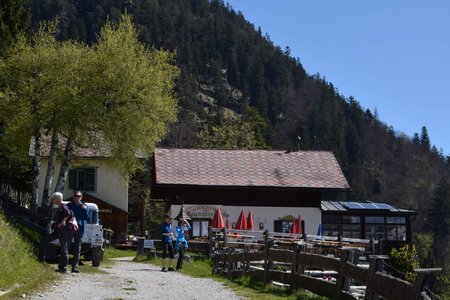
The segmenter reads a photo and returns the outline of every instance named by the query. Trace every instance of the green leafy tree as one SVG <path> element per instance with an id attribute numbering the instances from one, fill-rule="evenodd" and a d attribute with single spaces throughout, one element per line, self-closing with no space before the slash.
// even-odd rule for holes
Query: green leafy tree
<path id="1" fill-rule="evenodd" d="M 99 36 L 99 41 L 91 47 L 73 42 L 58 42 L 55 38 L 54 22 L 42 27 L 34 34 L 29 42 L 24 38 L 20 38 L 7 58 L 0 63 L 1 81 L 4 87 L 1 95 L 0 104 L 7 127 L 6 133 L 23 141 L 29 140 L 31 135 L 34 139 L 32 206 L 35 209 L 38 202 L 39 173 L 45 132 L 53 132 L 56 141 L 59 134 L 65 138 L 66 143 L 56 186 L 56 191 L 62 191 L 75 146 L 106 145 L 111 155 L 111 162 L 126 175 L 133 173 L 141 164 L 136 156 L 148 156 L 153 151 L 153 147 L 165 134 L 168 123 L 175 120 L 177 108 L 173 87 L 179 70 L 172 64 L 173 56 L 170 52 L 145 48 L 137 39 L 137 33 L 129 15 L 124 15 L 118 24 L 107 23 Z M 57 153 L 57 143 L 51 143 L 51 153 Z"/>
<path id="2" fill-rule="evenodd" d="M 153 151 L 155 144 L 160 141 L 167 131 L 168 124 L 176 120 L 177 108 L 176 96 L 174 92 L 175 80 L 179 74 L 179 70 L 172 63 L 174 59 L 173 54 L 167 51 L 146 48 L 143 44 L 138 41 L 138 34 L 129 15 L 123 15 L 119 24 L 107 23 L 101 31 L 98 41 L 93 47 L 94 55 L 92 79 L 86 83 L 91 93 L 87 95 L 86 99 L 95 102 L 98 106 L 91 114 L 95 132 L 100 132 L 111 152 L 112 159 L 116 166 L 126 174 L 132 173 L 141 165 L 136 155 L 149 156 Z"/>
<path id="3" fill-rule="evenodd" d="M 217 125 L 209 127 L 201 131 L 198 136 L 200 140 L 202 148 L 211 149 L 252 149 L 263 148 L 266 146 L 259 142 L 252 127 L 249 123 L 238 120 L 231 121 L 230 119 L 226 121 L 223 121 Z"/>
<path id="4" fill-rule="evenodd" d="M 26 192 L 30 192 L 29 186 L 31 167 L 28 159 L 24 158 L 23 151 L 19 151 L 16 145 L 7 143 L 7 140 L 4 136 L 5 124 L 0 121 L 0 184 L 5 184 L 19 191 Z M 25 0 L 0 0 L 0 58 L 6 54 L 8 49 L 14 42 L 18 35 L 27 31 L 29 27 L 30 19 L 31 15 L 29 9 L 25 8 Z"/>
<path id="5" fill-rule="evenodd" d="M 9 141 L 24 145 L 30 142 L 30 137 L 34 137 L 34 149 L 31 204 L 33 209 L 37 209 L 39 178 L 39 172 L 41 164 L 42 148 L 42 134 L 44 129 L 48 127 L 53 107 L 61 89 L 65 82 L 61 71 L 65 66 L 60 47 L 54 36 L 55 30 L 50 23 L 45 26 L 43 25 L 28 41 L 24 36 L 20 36 L 10 50 L 8 55 L 0 64 L 0 80 L 3 91 L 0 100 L 0 108 L 2 119 L 5 125 L 5 135 L 10 137 Z"/>
<path id="6" fill-rule="evenodd" d="M 12 45 L 18 34 L 25 32 L 28 29 L 31 17 L 30 10 L 25 7 L 25 0 L 0 0 L 0 56 L 5 53 L 6 49 Z"/>
<path id="7" fill-rule="evenodd" d="M 413 242 L 415 246 L 417 253 L 419 262 L 421 267 L 431 267 L 434 265 L 433 256 L 433 235 L 430 233 L 413 232 Z"/>
<path id="8" fill-rule="evenodd" d="M 79 88 L 80 92 L 72 103 L 80 102 L 73 109 L 75 121 L 67 129 L 67 141 L 57 182 L 56 190 L 62 190 L 66 179 L 75 144 L 84 144 L 106 146 L 110 152 L 110 162 L 121 171 L 123 175 L 128 176 L 142 166 L 138 156 L 146 157 L 151 154 L 156 143 L 161 140 L 167 130 L 167 124 L 176 120 L 177 105 L 173 91 L 175 79 L 178 75 L 178 69 L 172 64 L 173 56 L 170 52 L 152 49 L 147 49 L 137 40 L 137 32 L 129 15 L 123 15 L 118 25 L 108 21 L 99 35 L 98 42 L 91 47 L 91 55 L 88 66 L 85 66 Z"/>
<path id="9" fill-rule="evenodd" d="M 450 185 L 447 178 L 443 177 L 440 181 L 434 192 L 434 196 L 432 199 L 432 203 L 430 208 L 428 212 L 428 219 L 432 229 L 433 233 L 437 239 L 442 239 L 450 234 Z"/>
<path id="10" fill-rule="evenodd" d="M 389 254 L 390 258 L 389 264 L 396 268 L 390 271 L 396 276 L 412 282 L 415 280 L 416 274 L 413 269 L 420 267 L 417 258 L 417 252 L 414 246 L 410 251 L 408 248 L 408 244 L 398 249 L 394 247 Z"/>

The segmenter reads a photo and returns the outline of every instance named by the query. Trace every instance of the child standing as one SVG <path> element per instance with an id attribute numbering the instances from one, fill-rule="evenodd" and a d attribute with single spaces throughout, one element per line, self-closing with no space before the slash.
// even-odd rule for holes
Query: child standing
<path id="1" fill-rule="evenodd" d="M 177 237 L 176 238 L 176 249 L 178 252 L 178 257 L 176 269 L 180 271 L 182 271 L 182 265 L 186 248 L 188 247 L 188 244 L 185 238 L 185 230 L 190 230 L 191 228 L 190 224 L 188 223 L 186 219 L 179 219 L 178 224 L 176 228 Z"/>

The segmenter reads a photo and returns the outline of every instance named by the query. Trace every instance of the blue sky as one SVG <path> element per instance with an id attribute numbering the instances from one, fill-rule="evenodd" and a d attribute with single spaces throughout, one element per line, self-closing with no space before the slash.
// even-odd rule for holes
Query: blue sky
<path id="1" fill-rule="evenodd" d="M 319 0 L 312 1 L 294 0 L 225 0 L 237 11 L 241 11 L 248 21 L 260 27 L 263 33 L 267 33 L 272 41 L 283 48 L 290 46 L 292 56 L 298 57 L 309 74 L 319 73 L 334 85 L 345 97 L 354 96 L 364 108 L 377 109 L 380 119 L 397 130 L 411 136 L 416 132 L 420 133 L 423 125 L 427 127 L 432 143 L 446 155 L 450 155 L 450 94 L 448 90 L 450 86 L 450 0 L 399 0 L 395 1 Z"/>

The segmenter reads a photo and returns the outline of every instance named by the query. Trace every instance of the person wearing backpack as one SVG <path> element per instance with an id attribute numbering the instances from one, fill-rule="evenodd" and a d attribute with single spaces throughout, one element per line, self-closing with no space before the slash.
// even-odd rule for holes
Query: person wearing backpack
<path id="1" fill-rule="evenodd" d="M 50 234 L 43 237 L 40 243 L 39 256 L 40 261 L 44 261 L 46 257 L 48 243 L 52 242 L 54 240 L 59 239 L 60 247 L 60 257 L 57 271 L 61 273 L 67 273 L 68 258 L 68 254 L 73 236 L 73 232 L 68 222 L 72 216 L 70 211 L 68 207 L 63 203 L 63 194 L 59 192 L 55 192 L 51 197 L 51 201 L 52 205 L 57 205 L 58 209 L 56 213 L 56 217 L 55 222 L 52 226 L 53 232 Z"/>
<path id="2" fill-rule="evenodd" d="M 87 206 L 82 200 L 82 194 L 80 191 L 76 191 L 73 197 L 71 202 L 67 206 L 72 212 L 77 222 L 78 229 L 74 231 L 74 250 L 72 262 L 72 273 L 79 273 L 78 267 L 80 260 L 80 253 L 81 249 L 82 239 L 85 233 L 85 225 L 89 217 L 89 211 Z"/>

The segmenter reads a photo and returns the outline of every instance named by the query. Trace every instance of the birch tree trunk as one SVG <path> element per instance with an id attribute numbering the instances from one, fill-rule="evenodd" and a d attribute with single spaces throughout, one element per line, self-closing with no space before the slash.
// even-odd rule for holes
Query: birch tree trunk
<path id="1" fill-rule="evenodd" d="M 74 145 L 74 139 L 70 134 L 67 140 L 65 149 L 61 164 L 60 171 L 58 177 L 57 183 L 55 188 L 55 192 L 61 192 L 61 194 L 64 190 L 64 187 L 69 169 L 70 161 L 72 157 Z"/>
<path id="2" fill-rule="evenodd" d="M 53 180 L 55 166 L 56 158 L 59 146 L 59 134 L 57 130 L 53 130 L 51 142 L 51 146 L 48 161 L 48 165 L 45 180 L 43 192 L 42 202 L 41 206 L 45 208 L 47 208 L 49 204 L 50 193 Z"/>
<path id="3" fill-rule="evenodd" d="M 34 147 L 33 168 L 32 189 L 31 208 L 33 211 L 37 211 L 39 191 L 39 175 L 41 163 L 42 149 L 42 137 L 40 131 L 40 127 L 35 125 L 34 139 L 35 143 Z"/>

